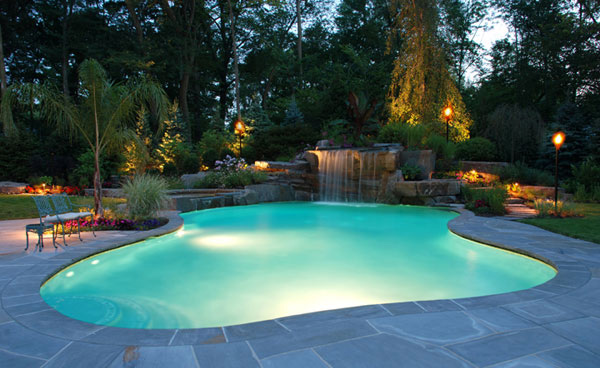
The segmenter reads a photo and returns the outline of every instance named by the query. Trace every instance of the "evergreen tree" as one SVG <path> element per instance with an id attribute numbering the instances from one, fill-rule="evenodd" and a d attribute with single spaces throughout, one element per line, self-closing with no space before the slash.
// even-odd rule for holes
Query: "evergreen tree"
<path id="1" fill-rule="evenodd" d="M 304 120 L 304 116 L 297 106 L 296 101 L 293 96 L 291 101 L 286 112 L 285 118 L 282 125 L 291 125 L 295 126 L 303 124 Z"/>

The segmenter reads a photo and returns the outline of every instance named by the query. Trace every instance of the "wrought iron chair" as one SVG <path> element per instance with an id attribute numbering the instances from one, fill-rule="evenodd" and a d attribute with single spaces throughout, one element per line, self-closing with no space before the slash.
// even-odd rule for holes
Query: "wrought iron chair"
<path id="1" fill-rule="evenodd" d="M 80 220 L 87 217 L 91 217 L 93 221 L 93 215 L 91 212 L 83 211 L 81 212 L 77 210 L 80 208 L 84 208 L 87 206 L 79 206 L 73 204 L 65 193 L 57 194 L 51 196 L 52 201 L 56 210 L 56 216 L 47 217 L 44 221 L 53 223 L 57 222 L 61 224 L 63 229 L 63 240 L 64 242 L 65 222 L 71 220 L 76 220 L 78 227 L 78 236 L 80 241 L 82 241 L 80 233 Z M 92 232 L 94 237 L 96 237 L 94 228 L 92 225 Z"/>
<path id="2" fill-rule="evenodd" d="M 38 210 L 40 220 L 40 224 L 32 224 L 26 225 L 26 231 L 27 245 L 25 249 L 26 251 L 29 246 L 29 232 L 36 232 L 38 235 L 38 242 L 35 247 L 39 247 L 39 251 L 41 252 L 43 245 L 43 233 L 47 230 L 51 228 L 52 230 L 52 234 L 53 244 L 55 248 L 57 248 L 55 240 L 56 238 L 56 234 L 54 228 L 54 224 L 49 224 L 44 222 L 44 217 L 49 216 L 55 215 L 55 211 L 51 206 L 49 198 L 46 196 L 33 196 L 34 201 Z"/>

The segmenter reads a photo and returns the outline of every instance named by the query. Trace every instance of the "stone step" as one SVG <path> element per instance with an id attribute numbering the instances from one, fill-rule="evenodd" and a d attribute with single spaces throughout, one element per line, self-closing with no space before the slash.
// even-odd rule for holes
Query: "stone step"
<path id="1" fill-rule="evenodd" d="M 505 203 L 508 204 L 523 204 L 524 202 L 524 200 L 520 198 L 510 197 L 512 198 L 508 198 Z"/>

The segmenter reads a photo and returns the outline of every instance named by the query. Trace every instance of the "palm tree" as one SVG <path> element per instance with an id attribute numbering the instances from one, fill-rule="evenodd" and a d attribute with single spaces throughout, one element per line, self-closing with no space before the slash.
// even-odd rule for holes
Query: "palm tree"
<path id="1" fill-rule="evenodd" d="M 135 120 L 136 112 L 144 103 L 155 102 L 159 112 L 159 121 L 163 121 L 167 111 L 168 101 L 166 94 L 159 84 L 146 78 L 138 78 L 125 83 L 114 83 L 108 79 L 106 72 L 96 60 L 88 59 L 81 64 L 79 70 L 79 88 L 77 101 L 72 99 L 60 92 L 57 87 L 47 84 L 36 85 L 32 84 L 14 85 L 8 88 L 2 99 L 1 117 L 6 134 L 15 134 L 16 130 L 12 115 L 11 107 L 16 104 L 27 105 L 34 103 L 41 108 L 42 115 L 50 122 L 55 124 L 60 129 L 74 136 L 79 135 L 87 144 L 94 155 L 94 209 L 97 216 L 103 215 L 99 157 L 105 150 L 117 147 L 130 135 L 130 125 Z"/>

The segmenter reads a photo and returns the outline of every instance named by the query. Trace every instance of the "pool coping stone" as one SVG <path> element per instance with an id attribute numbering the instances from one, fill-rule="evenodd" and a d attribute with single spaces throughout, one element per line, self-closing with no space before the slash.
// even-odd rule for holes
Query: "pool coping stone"
<path id="1" fill-rule="evenodd" d="M 168 212 L 169 223 L 153 230 L 132 232 L 112 241 L 93 241 L 46 258 L 27 253 L 0 257 L 0 357 L 15 367 L 84 365 L 95 366 L 123 366 L 151 361 L 159 366 L 165 366 L 169 360 L 179 357 L 186 366 L 202 366 L 208 363 L 215 366 L 305 366 L 342 367 L 371 362 L 371 366 L 409 365 L 434 366 L 434 362 L 443 362 L 447 366 L 482 367 L 532 362 L 552 366 L 572 366 L 572 360 L 581 366 L 600 366 L 600 299 L 600 245 L 552 233 L 529 225 L 497 218 L 478 217 L 468 210 L 453 208 L 460 215 L 448 222 L 448 229 L 458 236 L 537 259 L 555 268 L 558 275 L 545 283 L 526 290 L 479 297 L 369 305 L 282 317 L 277 319 L 218 328 L 145 330 L 94 325 L 64 316 L 45 303 L 39 294 L 39 287 L 55 274 L 75 263 L 99 253 L 179 230 L 184 220 L 174 211 Z M 401 364 L 403 355 L 407 360 Z"/>

